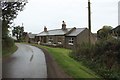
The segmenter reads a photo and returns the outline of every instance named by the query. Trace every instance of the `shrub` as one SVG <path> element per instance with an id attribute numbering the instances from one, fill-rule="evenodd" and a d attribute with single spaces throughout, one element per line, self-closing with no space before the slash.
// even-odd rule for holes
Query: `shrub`
<path id="1" fill-rule="evenodd" d="M 94 53 L 94 49 L 95 45 L 91 44 L 91 45 L 88 43 L 83 43 L 79 45 L 72 51 L 71 56 L 76 59 L 78 60 L 82 58 L 84 58 L 92 60 L 92 58 Z"/>
<path id="2" fill-rule="evenodd" d="M 2 39 L 2 55 L 10 54 L 9 53 L 9 51 L 12 50 L 10 49 L 14 47 L 14 40 L 13 39 L 9 37 L 6 37 Z"/>
<path id="3" fill-rule="evenodd" d="M 8 48 L 14 46 L 14 40 L 13 39 L 9 37 L 4 37 L 6 38 L 2 39 L 2 45 L 3 49 L 6 48 Z"/>
<path id="4" fill-rule="evenodd" d="M 75 49 L 74 49 L 70 55 L 71 56 L 75 59 L 79 61 L 96 72 L 96 73 L 105 78 L 114 78 L 119 79 L 120 77 L 120 39 L 115 39 L 111 37 L 107 37 L 109 38 L 107 40 L 103 40 L 99 41 L 94 45 L 93 44 L 89 45 L 88 43 L 83 43 L 80 45 Z"/>

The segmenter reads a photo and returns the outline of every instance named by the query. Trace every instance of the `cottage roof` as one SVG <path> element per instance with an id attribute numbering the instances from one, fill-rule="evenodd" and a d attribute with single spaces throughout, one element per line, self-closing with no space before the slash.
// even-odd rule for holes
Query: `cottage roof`
<path id="1" fill-rule="evenodd" d="M 31 38 L 35 38 L 36 34 L 28 33 L 28 37 Z"/>
<path id="2" fill-rule="evenodd" d="M 86 29 L 87 28 L 77 28 L 75 29 L 70 33 L 65 36 L 76 36 Z"/>
<path id="3" fill-rule="evenodd" d="M 119 32 L 120 30 L 120 25 L 116 26 L 118 27 L 112 29 L 112 31 L 114 31 Z"/>
<path id="4" fill-rule="evenodd" d="M 44 31 L 36 35 L 37 36 L 41 36 L 54 35 L 63 35 L 70 31 L 72 28 L 67 28 L 66 30 L 60 29 L 49 30 L 46 32 Z"/>

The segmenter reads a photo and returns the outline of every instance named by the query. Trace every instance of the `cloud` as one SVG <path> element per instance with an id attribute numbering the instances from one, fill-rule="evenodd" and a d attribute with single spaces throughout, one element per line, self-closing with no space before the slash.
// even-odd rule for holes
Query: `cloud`
<path id="1" fill-rule="evenodd" d="M 28 0 L 29 3 L 26 6 L 24 11 L 19 13 L 19 14 L 16 20 L 15 21 L 16 24 L 22 24 L 22 22 L 23 22 L 25 26 L 25 30 L 28 31 L 36 33 L 38 33 L 42 31 L 44 25 L 48 26 L 49 29 L 60 28 L 61 28 L 61 21 L 64 20 L 65 20 L 69 28 L 74 26 L 79 27 L 86 27 L 88 22 L 87 17 L 88 19 L 87 6 L 88 5 L 87 2 L 89 0 Z M 99 29 L 105 24 L 109 24 L 109 25 L 113 26 L 117 25 L 117 19 L 118 21 L 116 14 L 117 16 L 117 5 L 119 0 L 91 0 L 92 18 L 92 26 L 95 26 L 92 29 L 93 32 L 95 32 Z"/>

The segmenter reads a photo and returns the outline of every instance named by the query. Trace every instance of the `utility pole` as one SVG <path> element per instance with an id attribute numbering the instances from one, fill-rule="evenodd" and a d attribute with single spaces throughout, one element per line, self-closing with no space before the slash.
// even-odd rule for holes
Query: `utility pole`
<path id="1" fill-rule="evenodd" d="M 91 5 L 90 0 L 88 0 L 88 21 L 89 33 L 89 44 L 91 44 L 91 34 L 90 36 L 91 32 Z"/>

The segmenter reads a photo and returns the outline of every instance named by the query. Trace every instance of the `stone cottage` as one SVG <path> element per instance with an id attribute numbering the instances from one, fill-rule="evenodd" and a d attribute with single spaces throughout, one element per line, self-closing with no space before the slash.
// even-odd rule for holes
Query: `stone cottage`
<path id="1" fill-rule="evenodd" d="M 63 20 L 62 28 L 61 29 L 47 30 L 46 26 L 45 28 L 44 26 L 44 31 L 36 35 L 36 38 L 38 42 L 39 40 L 41 44 L 51 45 L 56 46 L 61 46 L 67 48 L 71 48 L 75 47 L 83 42 L 88 42 L 89 38 L 88 36 L 89 34 L 89 30 L 86 28 L 78 28 L 74 27 L 72 28 L 68 28 L 67 29 L 66 24 Z M 91 33 L 91 43 L 95 43 L 96 41 L 96 40 L 95 36 Z"/>
<path id="2" fill-rule="evenodd" d="M 114 28 L 111 30 L 111 35 L 112 33 L 113 38 L 120 39 L 120 25 L 118 25 L 118 26 Z"/>
<path id="3" fill-rule="evenodd" d="M 36 42 L 35 39 L 36 34 L 28 33 L 26 31 L 25 36 L 25 42 L 31 43 L 35 43 Z"/>

